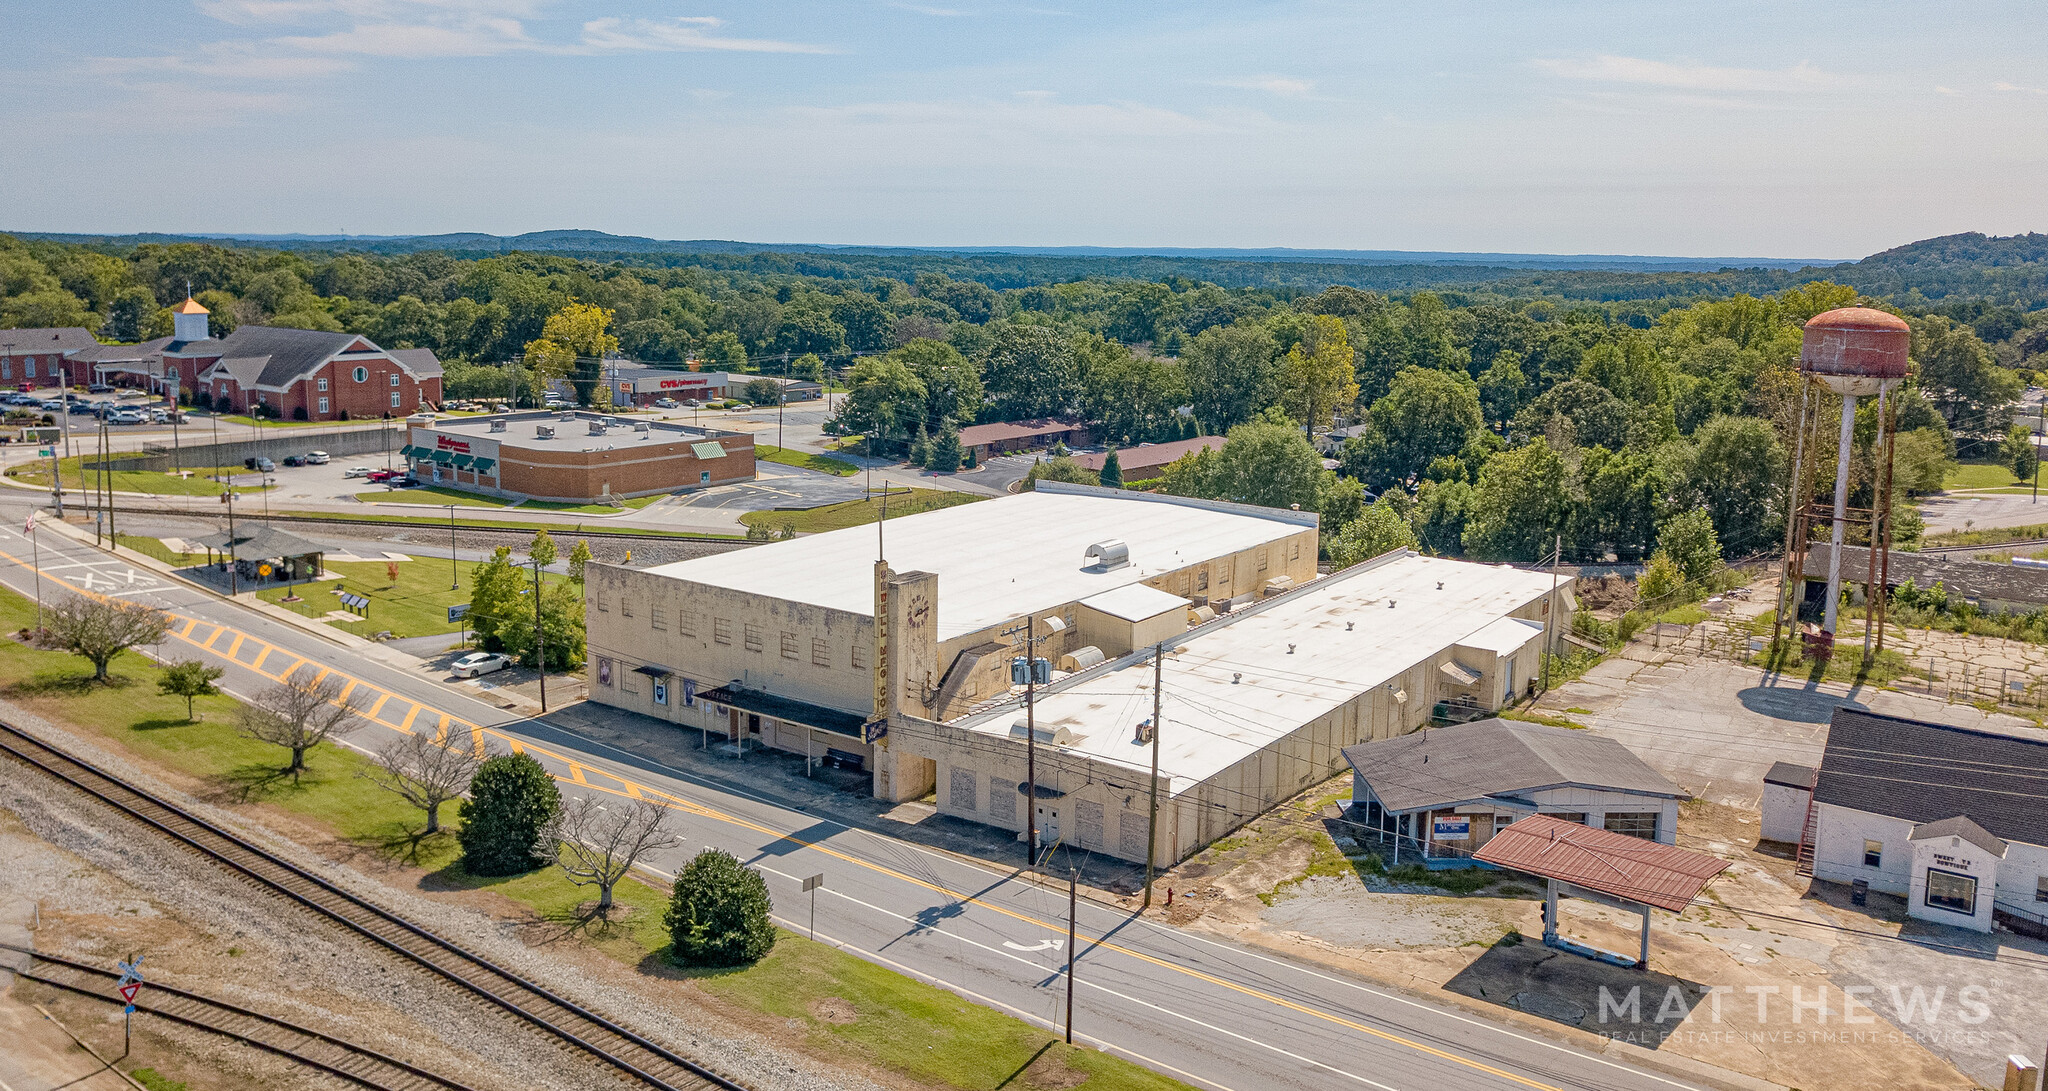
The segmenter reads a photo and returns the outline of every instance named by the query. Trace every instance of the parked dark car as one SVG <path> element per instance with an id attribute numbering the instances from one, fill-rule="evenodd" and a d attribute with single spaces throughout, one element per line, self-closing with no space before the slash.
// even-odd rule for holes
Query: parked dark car
<path id="1" fill-rule="evenodd" d="M 107 384 L 92 384 L 87 387 L 88 393 L 99 394 L 110 394 L 115 392 L 115 388 Z"/>
<path id="2" fill-rule="evenodd" d="M 251 470 L 267 473 L 274 471 L 276 467 L 275 463 L 267 457 L 258 456 L 245 459 L 245 468 Z"/>
<path id="3" fill-rule="evenodd" d="M 284 466 L 289 467 L 301 467 L 307 465 L 306 457 L 302 455 L 291 455 L 285 457 L 282 461 Z"/>

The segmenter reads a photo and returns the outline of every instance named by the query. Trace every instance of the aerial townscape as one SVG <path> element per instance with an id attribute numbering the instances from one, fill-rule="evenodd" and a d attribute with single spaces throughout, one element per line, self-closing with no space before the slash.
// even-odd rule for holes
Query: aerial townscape
<path id="1" fill-rule="evenodd" d="M 116 0 L 7 10 L 0 223 L 0 1091 L 1802 1091 L 2048 1089 L 2048 221 L 2048 10 L 2035 5 L 1352 5 L 656 4 L 642 0 Z"/>

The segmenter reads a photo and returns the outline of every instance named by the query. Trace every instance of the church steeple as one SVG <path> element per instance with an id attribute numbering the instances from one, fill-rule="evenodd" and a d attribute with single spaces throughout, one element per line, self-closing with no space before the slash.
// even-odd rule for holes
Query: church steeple
<path id="1" fill-rule="evenodd" d="M 174 340 L 181 342 L 205 341 L 209 336 L 209 311 L 188 294 L 188 298 L 173 309 L 174 325 Z"/>

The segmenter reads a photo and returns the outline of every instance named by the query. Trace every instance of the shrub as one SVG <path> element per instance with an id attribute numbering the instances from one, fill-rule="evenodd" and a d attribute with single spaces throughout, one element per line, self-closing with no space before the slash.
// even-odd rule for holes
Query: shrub
<path id="1" fill-rule="evenodd" d="M 753 962 L 770 953 L 776 938 L 769 916 L 771 905 L 764 879 L 758 873 L 744 867 L 733 855 L 720 850 L 708 850 L 701 852 L 677 874 L 664 922 L 672 940 L 671 956 L 684 966 L 725 967 Z"/>
<path id="2" fill-rule="evenodd" d="M 553 846 L 542 844 L 560 809 L 559 788 L 538 761 L 525 753 L 492 757 L 481 765 L 471 783 L 471 798 L 461 804 L 459 812 L 464 824 L 458 833 L 464 868 L 472 874 L 487 876 L 518 874 L 545 865 L 554 858 Z"/>

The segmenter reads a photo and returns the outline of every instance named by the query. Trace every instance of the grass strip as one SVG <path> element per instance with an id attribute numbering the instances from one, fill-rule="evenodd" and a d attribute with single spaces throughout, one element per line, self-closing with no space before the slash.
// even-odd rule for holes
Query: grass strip
<path id="1" fill-rule="evenodd" d="M 850 476 L 859 472 L 859 468 L 852 463 L 813 452 L 786 449 L 772 445 L 756 444 L 755 455 L 757 459 L 826 473 L 838 476 Z"/>
<path id="2" fill-rule="evenodd" d="M 58 467 L 67 491 L 110 487 L 117 492 L 181 496 L 218 496 L 225 488 L 214 475 L 244 475 L 248 473 L 243 467 L 187 467 L 185 477 L 163 471 L 141 470 L 87 471 L 81 462 L 87 457 L 98 463 L 99 455 L 62 458 Z M 23 483 L 48 488 L 51 484 L 50 462 L 46 458 L 18 465 L 7 470 L 7 475 Z M 244 482 L 234 485 L 238 493 L 262 492 L 265 487 Z M 109 456 L 109 461 L 136 456 L 135 452 L 118 452 Z"/>
<path id="3" fill-rule="evenodd" d="M 885 498 L 879 496 L 869 499 L 847 501 L 799 511 L 758 511 L 741 514 L 740 520 L 745 526 L 770 530 L 792 527 L 799 533 L 814 533 L 873 523 L 881 518 Z M 895 518 L 987 499 L 979 495 L 949 490 L 911 489 L 891 490 L 886 499 L 888 517 Z"/>
<path id="4" fill-rule="evenodd" d="M 530 533 L 544 529 L 557 536 L 581 534 L 590 529 L 581 524 L 571 524 L 502 520 L 459 518 L 457 528 L 508 529 Z M 276 513 L 298 519 L 342 523 L 379 522 L 414 524 L 421 521 L 423 516 L 382 513 L 345 513 L 294 510 Z M 668 531 L 635 527 L 630 532 L 637 536 L 681 538 L 688 539 L 707 538 L 743 541 L 745 535 L 700 532 Z"/>
<path id="5" fill-rule="evenodd" d="M 390 503 L 432 506 L 457 506 L 503 508 L 511 506 L 514 501 L 458 490 L 444 486 L 422 485 L 408 488 L 371 490 L 354 494 L 355 499 L 369 503 Z"/>

